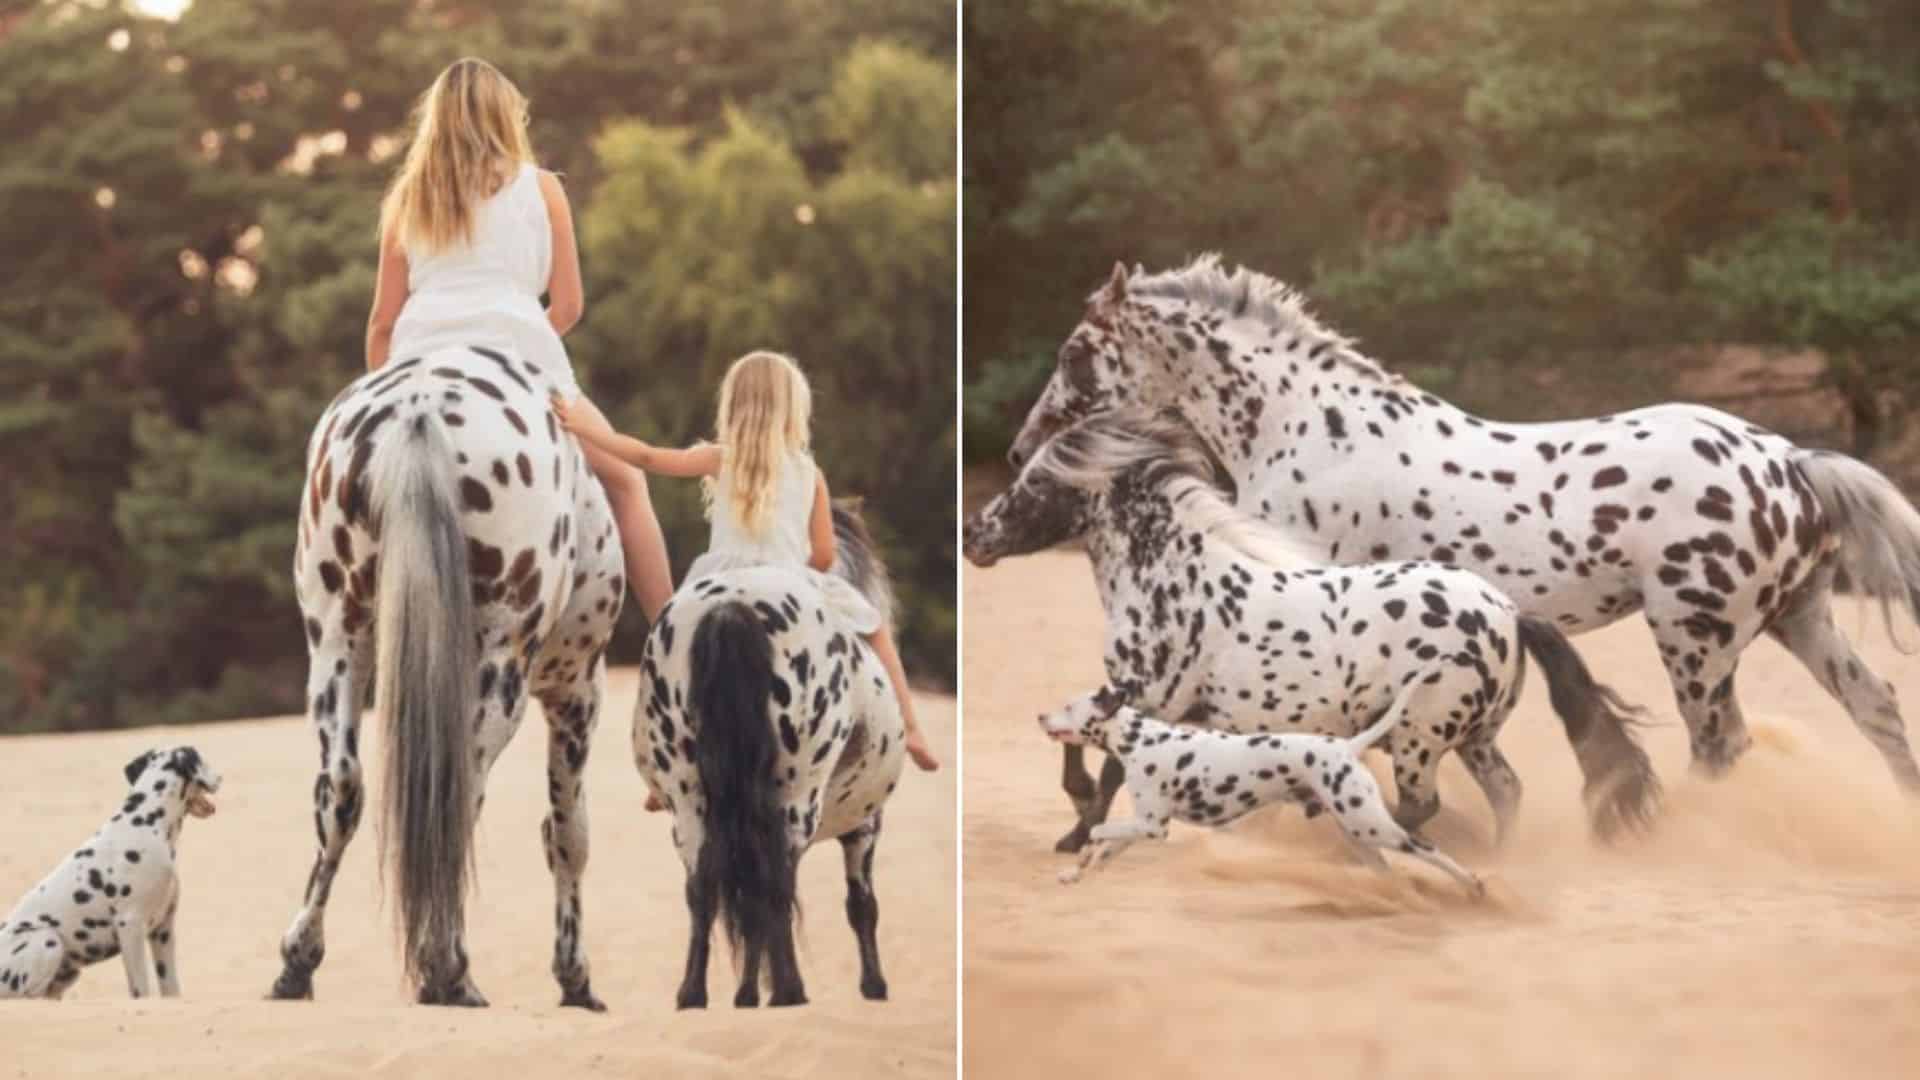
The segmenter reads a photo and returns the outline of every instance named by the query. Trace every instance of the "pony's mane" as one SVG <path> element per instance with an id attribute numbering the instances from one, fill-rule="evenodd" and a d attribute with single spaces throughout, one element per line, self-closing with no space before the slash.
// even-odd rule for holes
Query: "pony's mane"
<path id="1" fill-rule="evenodd" d="M 1200 304 L 1237 317 L 1250 317 L 1262 325 L 1328 347 L 1332 358 L 1364 375 L 1392 382 L 1398 378 L 1358 351 L 1353 340 L 1319 323 L 1306 307 L 1305 296 L 1282 281 L 1245 267 L 1225 268 L 1218 253 L 1205 253 L 1191 260 L 1185 267 L 1145 275 L 1138 267 L 1125 286 L 1130 297 L 1146 299 L 1169 299 Z"/>
<path id="2" fill-rule="evenodd" d="M 1195 432 L 1175 414 L 1138 408 L 1127 408 L 1092 415 L 1050 439 L 1027 466 L 1028 473 L 1044 474 L 1067 486 L 1090 492 L 1106 491 L 1121 473 L 1145 465 L 1145 482 L 1169 499 L 1183 527 L 1195 529 L 1222 542 L 1251 560 L 1283 571 L 1324 564 L 1322 558 L 1282 530 L 1238 508 L 1217 483 L 1214 463 Z"/>

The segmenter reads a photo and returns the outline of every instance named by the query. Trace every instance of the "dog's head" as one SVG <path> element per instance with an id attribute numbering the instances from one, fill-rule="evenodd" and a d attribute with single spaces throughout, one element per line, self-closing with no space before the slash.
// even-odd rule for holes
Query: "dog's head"
<path id="1" fill-rule="evenodd" d="M 1106 747 L 1114 719 L 1125 709 L 1120 695 L 1104 689 L 1081 695 L 1054 712 L 1040 715 L 1038 721 L 1043 731 L 1055 741 L 1067 744 Z"/>
<path id="2" fill-rule="evenodd" d="M 130 785 L 141 786 L 143 780 L 165 779 L 167 774 L 179 778 L 188 811 L 196 817 L 210 817 L 217 809 L 210 796 L 220 790 L 221 780 L 220 774 L 211 768 L 197 750 L 188 745 L 147 751 L 127 764 L 124 773 Z"/>

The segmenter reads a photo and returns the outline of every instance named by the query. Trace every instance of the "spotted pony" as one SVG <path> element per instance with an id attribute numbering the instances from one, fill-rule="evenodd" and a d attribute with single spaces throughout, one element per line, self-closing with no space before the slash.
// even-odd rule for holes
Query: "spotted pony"
<path id="1" fill-rule="evenodd" d="M 873 867 L 883 805 L 896 786 L 904 758 L 904 724 L 886 672 L 861 638 L 835 625 L 820 596 L 803 576 L 778 568 L 752 568 L 708 575 L 683 584 L 650 632 L 640 659 L 641 689 L 632 731 L 636 764 L 646 783 L 673 813 L 673 839 L 685 867 L 691 934 L 678 1008 L 706 1007 L 709 941 L 716 916 L 724 920 L 740 964 L 735 1006 L 758 1006 L 763 972 L 770 984 L 769 1006 L 797 1005 L 807 1001 L 793 940 L 798 860 L 812 844 L 834 837 L 841 842 L 848 890 L 845 909 L 860 951 L 862 996 L 883 1001 L 888 993 L 879 958 Z M 850 511 L 836 508 L 837 572 L 852 582 L 884 613 L 890 609 L 885 570 Z"/>
<path id="2" fill-rule="evenodd" d="M 1177 408 L 1229 473 L 1242 506 L 1283 527 L 1336 563 L 1422 558 L 1473 569 L 1514 598 L 1523 610 L 1577 635 L 1641 612 L 1651 628 L 1687 728 L 1696 769 L 1722 773 L 1752 744 L 1733 683 L 1741 653 L 1760 633 L 1770 634 L 1802 662 L 1880 752 L 1900 787 L 1920 796 L 1920 776 L 1891 685 L 1868 668 L 1835 626 L 1830 607 L 1837 573 L 1884 606 L 1920 610 L 1920 514 L 1885 476 L 1844 454 L 1800 448 L 1776 434 L 1709 407 L 1670 403 L 1596 418 L 1521 425 L 1478 418 L 1390 373 L 1308 314 L 1300 295 L 1269 277 L 1204 256 L 1183 269 L 1151 274 L 1117 265 L 1059 351 L 1057 366 L 1009 453 L 1019 464 L 1060 428 L 1092 412 L 1127 404 Z"/>
<path id="3" fill-rule="evenodd" d="M 550 812 L 541 831 L 556 890 L 555 972 L 564 1005 L 604 1009 L 592 992 L 582 940 L 581 880 L 589 850 L 582 775 L 605 690 L 604 651 L 625 594 L 620 545 L 603 491 L 576 444 L 549 413 L 549 388 L 532 366 L 491 350 L 455 348 L 401 360 L 352 382 L 320 417 L 311 441 L 294 566 L 309 651 L 308 707 L 320 750 L 313 805 L 318 847 L 301 906 L 281 944 L 283 970 L 271 990 L 274 998 L 309 998 L 324 949 L 323 926 L 330 890 L 367 798 L 359 747 L 361 705 L 377 673 L 377 700 L 387 714 L 382 849 L 405 945 L 405 967 L 422 1003 L 483 1006 L 462 941 L 473 831 L 489 769 L 518 728 L 529 698 L 540 700 L 548 723 Z"/>
<path id="4" fill-rule="evenodd" d="M 1645 820 L 1658 795 L 1650 764 L 1627 726 L 1629 709 L 1595 682 L 1566 639 L 1549 621 L 1519 617 L 1512 602 L 1479 575 L 1431 560 L 1330 567 L 1277 529 L 1241 510 L 1215 485 L 1212 465 L 1192 429 L 1176 417 L 1132 408 L 1095 414 L 1061 431 L 1038 449 L 1009 488 L 967 519 L 964 552 L 978 565 L 1083 538 L 1107 619 L 1104 699 L 1164 718 L 1235 733 L 1298 732 L 1351 738 L 1382 716 L 1407 686 L 1423 684 L 1413 716 L 1378 740 L 1394 761 L 1398 824 L 1415 830 L 1440 809 L 1436 772 L 1444 755 L 1455 751 L 1491 803 L 1503 839 L 1517 809 L 1522 784 L 1495 742 L 1520 693 L 1524 650 L 1540 661 L 1571 740 L 1580 748 L 1596 827 L 1606 831 Z M 1123 755 L 1109 753 L 1098 791 L 1084 777 L 1079 745 L 1067 745 L 1066 786 L 1082 817 L 1058 848 L 1078 851 L 1103 822 L 1124 776 Z"/>

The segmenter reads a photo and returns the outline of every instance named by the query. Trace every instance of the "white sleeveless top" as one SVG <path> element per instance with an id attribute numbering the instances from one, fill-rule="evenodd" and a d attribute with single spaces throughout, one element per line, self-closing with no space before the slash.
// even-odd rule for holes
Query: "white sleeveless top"
<path id="1" fill-rule="evenodd" d="M 811 553 L 810 523 L 816 488 L 816 466 L 808 454 L 788 454 L 774 483 L 773 496 L 764 532 L 756 537 L 745 529 L 723 486 L 716 492 L 708 551 L 699 557 L 690 568 L 686 582 L 708 574 L 744 568 L 768 566 L 797 569 L 809 577 L 843 627 L 861 635 L 874 633 L 883 623 L 878 610 L 845 579 L 812 569 L 808 564 Z"/>
<path id="2" fill-rule="evenodd" d="M 442 348 L 476 346 L 494 349 L 532 365 L 549 388 L 570 399 L 581 394 L 560 338 L 554 331 L 539 300 L 549 281 L 552 258 L 552 232 L 535 165 L 527 163 L 497 192 L 474 209 L 473 240 L 422 256 L 409 252 L 409 296 L 396 323 L 390 357 L 400 361 Z"/>

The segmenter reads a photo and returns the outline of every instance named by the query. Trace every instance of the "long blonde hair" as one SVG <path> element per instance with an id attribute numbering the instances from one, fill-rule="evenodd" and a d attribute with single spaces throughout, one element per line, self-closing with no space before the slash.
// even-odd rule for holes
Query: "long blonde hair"
<path id="1" fill-rule="evenodd" d="M 716 427 L 724 455 L 720 473 L 706 488 L 710 515 L 717 491 L 723 491 L 741 526 L 751 535 L 763 534 L 771 511 L 776 480 L 790 455 L 807 453 L 810 445 L 811 393 L 807 380 L 794 361 L 780 353 L 758 350 L 741 357 L 729 368 L 720 390 Z"/>
<path id="2" fill-rule="evenodd" d="M 416 105 L 414 134 L 402 164 L 382 202 L 381 231 L 397 225 L 401 247 L 426 255 L 472 239 L 475 207 L 497 191 L 519 165 L 534 161 L 527 129 L 527 100 L 510 80 L 485 60 L 469 57 L 455 61 L 438 76 Z"/>

